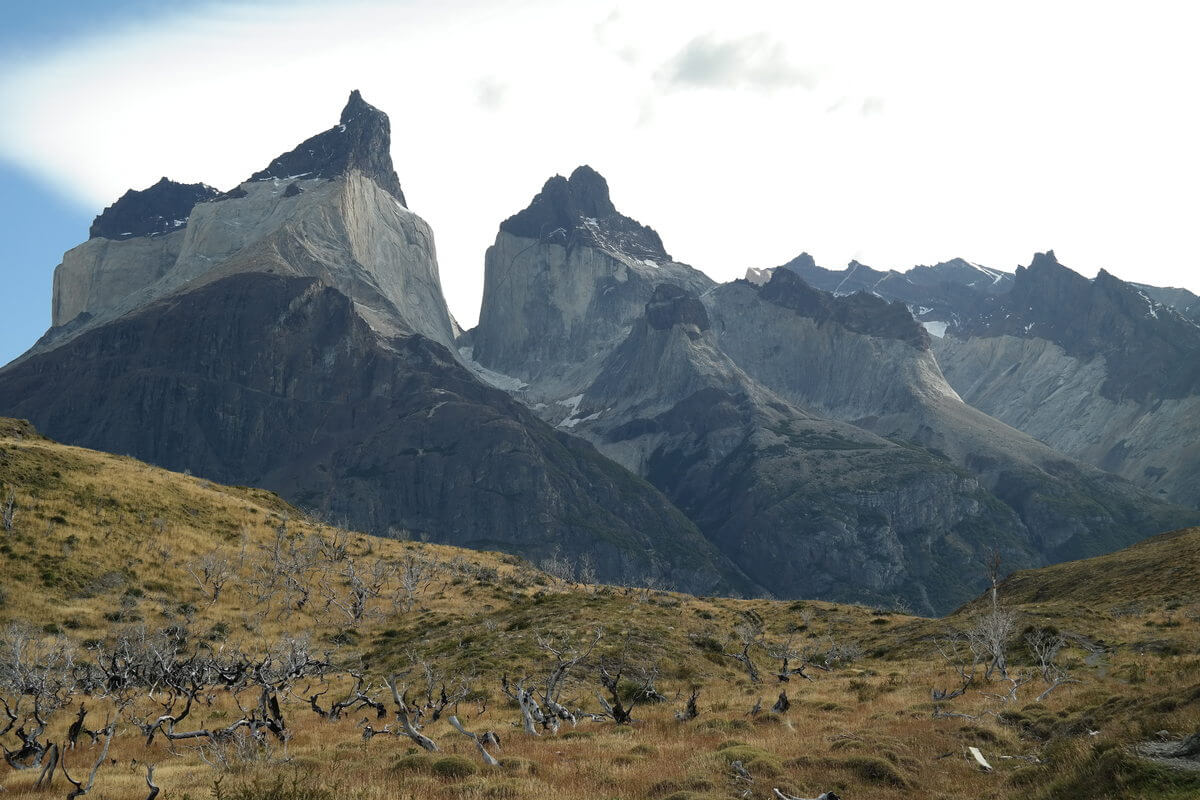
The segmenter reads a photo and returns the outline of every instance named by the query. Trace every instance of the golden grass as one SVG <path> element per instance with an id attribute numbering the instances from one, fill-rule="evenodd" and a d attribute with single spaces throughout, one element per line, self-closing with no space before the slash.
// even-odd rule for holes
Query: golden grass
<path id="1" fill-rule="evenodd" d="M 318 719 L 301 696 L 283 699 L 291 739 L 262 758 L 216 770 L 195 746 L 151 744 L 122 724 L 92 796 L 113 798 L 145 796 L 143 765 L 155 762 L 164 797 L 208 797 L 217 778 L 227 792 L 254 779 L 294 773 L 342 798 L 664 798 L 769 797 L 773 786 L 807 798 L 832 789 L 847 798 L 1077 796 L 1045 794 L 1062 775 L 1087 774 L 1100 761 L 1159 730 L 1183 732 L 1200 716 L 1200 668 L 1197 594 L 1187 589 L 1196 574 L 1198 530 L 1106 558 L 1016 575 L 1004 589 L 1028 626 L 1054 626 L 1082 637 L 1064 658 L 1079 683 L 1062 687 L 1041 705 L 1031 701 L 1042 689 L 1032 682 L 1016 703 L 1002 704 L 972 691 L 946 708 L 978 719 L 934 718 L 929 689 L 952 684 L 953 674 L 934 650 L 933 638 L 975 613 L 970 607 L 945 620 L 925 620 L 859 606 L 715 598 L 559 583 L 510 556 L 348 534 L 303 516 L 266 491 L 223 487 L 121 457 L 58 445 L 16 422 L 0 420 L 0 501 L 10 487 L 16 493 L 17 521 L 0 546 L 4 575 L 0 622 L 33 625 L 48 639 L 98 640 L 132 624 L 158 628 L 185 620 L 213 646 L 256 646 L 284 635 L 306 635 L 341 659 L 358 653 L 377 676 L 405 667 L 414 655 L 435 662 L 450 675 L 470 675 L 476 694 L 457 709 L 467 728 L 500 733 L 502 768 L 485 770 L 472 744 L 440 719 L 424 729 L 448 755 L 465 756 L 479 771 L 469 776 L 440 775 L 406 738 L 361 736 L 362 712 L 334 722 Z M 517 726 L 520 714 L 499 691 L 500 676 L 542 675 L 546 667 L 534 637 L 545 632 L 583 636 L 596 627 L 605 630 L 602 650 L 636 631 L 670 703 L 638 706 L 633 727 L 586 721 L 552 736 L 528 737 Z M 380 597 L 349 636 L 347 615 L 315 596 L 302 611 L 264 610 L 245 588 L 283 526 L 287 542 L 344 537 L 351 559 L 398 562 L 415 555 L 439 566 L 410 609 Z M 820 649 L 853 643 L 861 656 L 781 685 L 763 651 L 756 654 L 765 682 L 753 686 L 737 663 L 719 653 L 748 613 L 758 616 L 767 639 Z M 1127 769 L 1107 785 L 1093 783 L 1096 797 L 1185 797 L 1169 784 Z M 215 603 L 187 569 L 215 551 L 240 567 Z M 581 667 L 565 693 L 566 705 L 598 711 L 593 675 Z M 31 790 L 35 774 L 10 771 L 3 784 L 10 798 L 65 794 L 61 775 L 51 792 Z M 196 725 L 237 719 L 230 698 L 222 696 L 195 712 Z M 1139 591 L 1165 560 L 1176 562 L 1170 591 Z M 786 715 L 746 713 L 759 697 L 767 709 L 784 687 L 794 704 Z M 700 686 L 700 718 L 681 724 L 675 717 L 693 686 Z M 90 743 L 66 755 L 77 778 L 96 756 Z M 967 745 L 980 746 L 996 769 L 984 775 L 964 755 Z M 103 700 L 91 699 L 89 722 L 96 728 L 107 711 Z M 71 714 L 64 710 L 55 720 L 49 738 L 60 740 Z M 750 770 L 752 785 L 734 778 L 733 760 Z M 1099 657 L 1086 649 L 1096 642 L 1107 648 Z"/>

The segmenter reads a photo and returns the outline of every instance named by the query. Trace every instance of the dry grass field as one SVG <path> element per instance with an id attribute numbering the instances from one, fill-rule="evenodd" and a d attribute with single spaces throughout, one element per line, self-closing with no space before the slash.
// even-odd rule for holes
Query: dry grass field
<path id="1" fill-rule="evenodd" d="M 1178 740 L 1200 728 L 1200 529 L 1165 535 L 1111 556 L 1015 574 L 999 586 L 1003 672 L 978 642 L 994 612 L 987 597 L 944 619 L 922 619 L 883 609 L 822 603 L 692 597 L 665 591 L 574 583 L 559 563 L 533 567 L 512 556 L 359 535 L 311 518 L 261 490 L 224 487 L 125 458 L 55 444 L 18 421 L 0 420 L 0 512 L 12 501 L 11 529 L 0 528 L 0 695 L 17 719 L 1 737 L 10 765 L 27 766 L 19 732 L 35 728 L 34 700 L 46 725 L 36 742 L 57 745 L 71 777 L 84 783 L 103 751 L 91 798 L 146 798 L 146 765 L 165 798 L 429 798 L 651 798 L 771 798 L 775 789 L 806 799 L 830 791 L 844 798 L 1200 798 L 1200 773 L 1185 762 L 1143 758 L 1146 743 Z M 163 682 L 112 679 L 125 652 L 130 663 L 156 655 L 174 664 L 245 662 L 252 667 L 237 679 L 204 681 L 174 732 L 217 731 L 251 719 L 229 733 L 168 740 L 156 718 L 181 711 L 185 694 Z M 519 705 L 504 690 L 519 684 L 542 693 L 555 667 L 566 665 L 555 699 L 577 718 L 526 732 Z M 50 750 L 36 767 L 3 769 L 7 798 L 64 797 L 72 788 L 59 768 L 49 787 L 34 788 Z M 393 677 L 435 753 L 403 734 L 386 678 Z M 486 745 L 499 766 L 487 766 L 476 744 L 451 726 L 450 714 L 473 732 L 494 731 L 500 743 Z M 106 753 L 104 733 L 66 745 L 81 702 L 87 706 L 84 728 L 113 730 Z M 356 675 L 362 695 L 384 710 L 355 702 L 337 719 L 327 719 L 332 703 L 352 697 Z M 634 703 L 631 724 L 617 724 L 604 706 Z M 1055 645 L 1046 661 L 1030 650 L 1030 640 Z M 935 702 L 932 692 L 959 689 L 971 677 L 963 694 Z M 993 769 L 980 770 L 968 749 L 977 746 Z M 697 716 L 683 713 L 694 691 Z M 791 707 L 771 710 L 784 691 Z"/>

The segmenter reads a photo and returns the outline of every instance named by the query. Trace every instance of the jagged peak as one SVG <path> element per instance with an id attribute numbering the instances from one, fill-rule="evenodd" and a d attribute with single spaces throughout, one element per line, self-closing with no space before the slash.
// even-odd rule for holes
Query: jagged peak
<path id="1" fill-rule="evenodd" d="M 813 316 L 822 312 L 826 305 L 823 301 L 823 293 L 812 287 L 796 273 L 789 269 L 775 269 L 768 280 L 760 289 L 760 295 L 763 299 L 776 305 L 791 309 L 806 316 Z"/>
<path id="2" fill-rule="evenodd" d="M 875 337 L 900 340 L 922 350 L 930 346 L 929 334 L 922 325 L 913 318 L 906 305 L 899 301 L 889 303 L 881 298 L 863 291 L 841 296 L 817 289 L 809 285 L 802 277 L 788 269 L 776 269 L 766 284 L 757 289 L 762 300 L 794 311 L 799 315 L 813 319 L 820 323 L 830 320 L 852 331 Z"/>
<path id="3" fill-rule="evenodd" d="M 1039 252 L 1035 253 L 1028 269 L 1062 267 L 1055 254 L 1054 250 L 1050 249 L 1044 252 Z"/>
<path id="4" fill-rule="evenodd" d="M 693 339 L 698 338 L 700 331 L 708 330 L 710 326 L 709 318 L 705 307 L 696 294 L 673 284 L 658 284 L 645 308 L 647 322 L 656 330 L 668 330 L 677 325 L 694 326 L 696 330 L 687 332 Z"/>
<path id="5" fill-rule="evenodd" d="M 1077 291 L 1085 291 L 1091 283 L 1089 279 L 1060 263 L 1052 249 L 1047 251 L 1035 253 L 1028 267 L 1018 266 L 1015 275 L 1016 287 L 1044 286 L 1048 283 L 1054 285 L 1068 286 Z"/>
<path id="6" fill-rule="evenodd" d="M 657 233 L 653 229 L 619 213 L 611 200 L 608 184 L 604 177 L 590 166 L 581 165 L 572 172 L 568 179 L 559 174 L 550 178 L 526 208 L 501 223 L 500 230 L 524 238 L 564 243 L 568 246 L 583 245 L 617 250 L 631 257 L 670 260 Z"/>
<path id="7" fill-rule="evenodd" d="M 815 269 L 817 265 L 813 256 L 806 251 L 802 251 L 799 255 L 782 265 L 785 269 Z"/>
<path id="8" fill-rule="evenodd" d="M 361 92 L 357 89 L 353 89 L 350 94 L 346 104 L 341 113 L 339 121 L 341 125 L 346 125 L 365 114 L 377 114 L 383 116 L 386 120 L 386 115 L 378 109 L 365 101 L 362 97 Z"/>
<path id="9" fill-rule="evenodd" d="M 89 232 L 89 238 L 125 239 L 167 233 L 184 228 L 195 205 L 218 196 L 218 190 L 203 183 L 187 184 L 174 181 L 164 176 L 157 182 L 142 190 L 130 189 L 94 219 Z"/>
<path id="10" fill-rule="evenodd" d="M 365 101 L 358 89 L 351 92 L 339 118 L 339 124 L 304 141 L 294 149 L 277 157 L 264 169 L 251 176 L 252 181 L 274 178 L 293 179 L 334 178 L 345 174 L 352 169 L 357 169 L 395 197 L 401 204 L 408 207 L 390 155 L 390 121 L 387 114 Z"/>

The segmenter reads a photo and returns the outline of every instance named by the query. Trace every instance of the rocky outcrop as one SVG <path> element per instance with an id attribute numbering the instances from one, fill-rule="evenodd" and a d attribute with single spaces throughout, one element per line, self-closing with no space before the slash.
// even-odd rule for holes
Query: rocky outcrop
<path id="1" fill-rule="evenodd" d="M 479 324 L 471 333 L 472 358 L 487 369 L 514 377 L 527 387 L 525 397 L 535 404 L 542 401 L 551 410 L 583 390 L 597 375 L 605 357 L 626 336 L 658 284 L 669 283 L 694 291 L 705 291 L 713 282 L 694 268 L 670 260 L 656 232 L 615 211 L 605 180 L 590 167 L 579 167 L 569 178 L 552 177 L 526 209 L 502 223 L 494 245 L 486 253 L 484 295 Z"/>
<path id="2" fill-rule="evenodd" d="M 232 274 L 258 272 L 315 277 L 341 290 L 355 302 L 363 316 L 382 334 L 418 333 L 451 348 L 455 335 L 440 285 L 433 235 L 428 225 L 404 206 L 387 148 L 389 127 L 386 115 L 367 105 L 355 91 L 342 114 L 342 124 L 313 138 L 225 196 L 193 206 L 186 227 L 166 235 L 112 240 L 96 237 L 68 252 L 55 272 L 53 328 L 34 351 L 40 353 L 156 300 Z M 309 153 L 318 161 L 302 162 Z"/>
<path id="3" fill-rule="evenodd" d="M 896 301 L 889 303 L 876 296 L 861 291 L 841 296 L 816 290 L 809 286 L 795 273 L 788 269 L 775 271 L 759 291 L 760 296 L 769 303 L 792 310 L 820 324 L 828 322 L 842 326 L 848 330 L 871 336 L 902 341 L 921 349 L 928 348 L 930 335 L 912 316 L 903 302 Z"/>
<path id="4" fill-rule="evenodd" d="M 695 592 L 746 592 L 755 589 L 657 490 L 602 456 L 587 443 L 550 428 L 508 395 L 479 383 L 440 345 L 419 334 L 382 338 L 345 293 L 314 278 L 241 273 L 159 301 L 0 372 L 0 410 L 34 421 L 40 430 L 62 441 L 135 457 L 223 482 L 267 487 L 293 502 L 372 533 L 410 535 L 474 548 L 506 550 L 537 560 L 558 550 L 568 558 L 590 557 L 603 581 L 658 582 Z"/>
<path id="5" fill-rule="evenodd" d="M 172 232 L 184 226 L 194 206 L 218 196 L 218 190 L 204 184 L 181 184 L 164 177 L 157 183 L 142 191 L 130 190 L 95 218 L 90 228 L 89 237 L 119 240 L 135 237 L 156 235 Z"/>

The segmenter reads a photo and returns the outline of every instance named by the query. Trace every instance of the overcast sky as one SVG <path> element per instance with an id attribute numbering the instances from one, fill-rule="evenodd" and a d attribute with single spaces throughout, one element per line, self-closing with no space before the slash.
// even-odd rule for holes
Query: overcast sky
<path id="1" fill-rule="evenodd" d="M 333 125 L 352 87 L 391 116 L 394 159 L 410 208 L 433 224 L 445 290 L 453 313 L 468 327 L 477 319 L 485 251 L 501 220 L 524 207 L 548 177 L 587 162 L 607 177 L 618 209 L 659 231 L 670 254 L 724 281 L 809 251 L 823 265 L 839 268 L 852 258 L 882 269 L 961 257 L 1010 271 L 1036 251 L 1054 247 L 1061 261 L 1090 277 L 1102 266 L 1122 278 L 1200 290 L 1194 235 L 1200 215 L 1200 146 L 1198 13 L 1192 3 L 732 2 L 391 2 L 97 3 L 47 0 L 12 16 L 0 43 L 0 264 L 15 310 L 0 323 L 0 364 L 25 350 L 49 325 L 50 275 L 63 250 L 85 239 L 90 218 L 130 187 L 145 188 L 161 176 L 228 189 L 306 137 Z"/>

